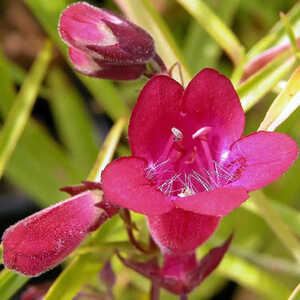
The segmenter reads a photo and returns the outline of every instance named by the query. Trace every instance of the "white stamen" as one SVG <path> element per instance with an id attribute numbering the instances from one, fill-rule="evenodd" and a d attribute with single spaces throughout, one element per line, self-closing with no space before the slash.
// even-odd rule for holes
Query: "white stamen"
<path id="1" fill-rule="evenodd" d="M 202 136 L 207 134 L 211 129 L 212 128 L 208 126 L 204 126 L 206 127 L 203 127 L 197 130 L 192 136 L 193 140 L 194 139 L 202 135 Z"/>
<path id="2" fill-rule="evenodd" d="M 171 130 L 175 137 L 176 141 L 182 140 L 183 138 L 183 134 L 180 130 L 175 127 L 171 127 L 173 128 Z"/>

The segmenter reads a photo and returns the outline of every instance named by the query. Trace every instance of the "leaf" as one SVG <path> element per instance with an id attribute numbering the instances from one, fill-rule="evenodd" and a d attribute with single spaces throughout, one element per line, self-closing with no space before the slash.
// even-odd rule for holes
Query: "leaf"
<path id="1" fill-rule="evenodd" d="M 107 80 L 101 80 L 97 78 L 92 78 L 82 75 L 77 72 L 75 73 L 83 82 L 93 96 L 99 103 L 114 121 L 120 117 L 129 115 L 130 111 L 123 101 L 118 91 L 113 84 L 113 83 Z M 69 5 L 69 1 L 63 0 L 53 0 L 49 1 L 39 0 L 24 0 L 27 5 L 38 19 L 47 32 L 56 43 L 69 63 L 67 52 L 67 47 L 59 37 L 57 29 L 59 17 L 63 10 Z"/>
<path id="2" fill-rule="evenodd" d="M 9 270 L 6 269 L 1 271 L 0 276 L 0 290 L 1 300 L 9 300 L 30 278 L 19 274 L 17 274 Z"/>
<path id="3" fill-rule="evenodd" d="M 279 20 L 273 27 L 268 35 L 267 35 L 254 45 L 247 54 L 248 61 L 268 48 L 272 47 L 279 44 L 283 41 L 288 41 L 288 39 L 283 23 Z M 299 34 L 300 28 L 300 3 L 296 3 L 293 7 L 286 15 L 289 19 L 289 23 L 291 24 L 293 30 Z"/>
<path id="4" fill-rule="evenodd" d="M 97 151 L 98 147 L 96 141 L 96 129 L 91 118 L 88 113 L 80 96 L 75 88 L 71 84 L 68 78 L 60 68 L 53 68 L 48 76 L 48 81 L 51 92 L 52 90 L 51 97 L 50 106 L 52 110 L 54 118 L 61 139 L 70 152 L 73 163 L 77 165 L 80 170 L 82 170 L 81 174 L 85 177 L 93 164 L 97 155 Z"/>
<path id="5" fill-rule="evenodd" d="M 246 112 L 252 107 L 283 78 L 292 68 L 295 62 L 295 57 L 290 57 L 290 51 L 287 51 L 271 62 L 265 67 L 260 71 L 256 73 L 241 85 L 237 89 L 241 102 L 243 108 Z"/>
<path id="6" fill-rule="evenodd" d="M 181 66 L 184 81 L 185 85 L 191 80 L 191 74 L 187 67 L 186 63 L 181 52 L 174 39 L 170 31 L 166 25 L 164 21 L 155 10 L 155 9 L 149 0 L 133 0 L 129 1 L 125 0 L 114 0 L 119 7 L 126 16 L 133 22 L 137 24 L 146 30 L 151 34 L 154 39 L 158 54 L 161 56 L 168 69 L 173 66 L 177 62 L 179 62 Z M 175 73 L 174 78 L 179 81 L 180 81 L 179 73 Z"/>
<path id="7" fill-rule="evenodd" d="M 1 177 L 5 168 L 6 164 L 10 157 L 22 133 L 27 122 L 30 117 L 31 111 L 37 96 L 40 85 L 46 73 L 47 68 L 52 56 L 52 46 L 47 42 L 46 45 L 34 63 L 21 88 L 19 93 L 0 133 L 0 177 Z"/>
<path id="8" fill-rule="evenodd" d="M 99 153 L 96 161 L 87 179 L 88 180 L 96 181 L 100 181 L 102 171 L 106 166 L 112 159 L 117 147 L 122 133 L 127 122 L 127 118 L 120 118 L 111 129 Z"/>
<path id="9" fill-rule="evenodd" d="M 231 59 L 233 63 L 237 66 L 244 61 L 244 48 L 241 44 L 237 38 L 233 33 L 213 11 L 201 0 L 177 0 L 177 2 L 181 4 L 216 41 L 224 50 L 228 55 Z"/>
<path id="10" fill-rule="evenodd" d="M 23 135 L 21 136 L 17 147 L 15 148 L 11 158 L 7 165 L 6 170 L 4 175 L 13 183 L 21 188 L 34 197 L 41 206 L 47 206 L 55 203 L 63 198 L 63 194 L 57 190 L 62 185 L 69 185 L 77 182 L 81 178 L 77 174 L 75 166 L 70 161 L 63 151 L 60 145 L 57 144 L 45 128 L 31 118 L 26 125 Z M 16 97 L 16 94 L 11 76 L 11 72 L 9 71 L 10 65 L 0 52 L 0 85 L 0 89 L 5 101 L 0 101 L 0 113 L 3 118 L 7 116 L 11 108 Z"/>
<path id="11" fill-rule="evenodd" d="M 111 252 L 107 250 L 104 252 L 105 256 L 100 259 L 93 259 L 91 253 L 87 254 L 76 257 L 60 275 L 48 291 L 46 296 L 42 299 L 47 300 L 73 300 L 84 284 L 90 283 L 91 277 L 98 273 L 103 265 L 103 262 L 110 256 Z"/>
<path id="12" fill-rule="evenodd" d="M 275 278 L 272 274 L 268 274 L 267 272 L 263 271 L 254 265 L 236 256 L 229 254 L 227 254 L 221 263 L 217 270 L 217 273 L 226 277 L 234 281 L 247 288 L 257 292 L 262 295 L 271 300 L 279 300 L 286 299 L 290 293 L 289 289 L 281 282 Z"/>
<path id="13" fill-rule="evenodd" d="M 300 104 L 300 67 L 298 67 L 292 75 L 287 84 L 287 85 L 275 99 L 267 112 L 265 117 L 257 130 L 261 130 L 274 131 L 281 124 L 297 109 Z"/>
<path id="14" fill-rule="evenodd" d="M 188 63 L 190 68 L 193 72 L 195 74 L 205 67 L 217 68 L 217 63 L 221 55 L 222 51 L 220 47 L 216 41 L 210 36 L 196 20 L 191 20 L 186 37 L 184 41 L 184 53 L 187 58 Z M 217 3 L 211 3 L 214 7 L 220 18 L 222 18 L 226 24 L 230 24 L 237 9 L 239 4 L 240 0 L 232 0 L 228 1 L 224 1 Z"/>

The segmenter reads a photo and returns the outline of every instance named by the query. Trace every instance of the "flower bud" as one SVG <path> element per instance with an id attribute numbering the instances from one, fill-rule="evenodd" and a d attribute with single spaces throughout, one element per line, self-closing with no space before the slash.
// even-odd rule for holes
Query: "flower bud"
<path id="1" fill-rule="evenodd" d="M 59 24 L 59 32 L 64 42 L 70 47 L 69 52 L 70 58 L 76 69 L 78 71 L 89 76 L 93 76 L 102 78 L 120 80 L 127 80 L 139 78 L 145 72 L 145 65 L 153 59 L 156 55 L 153 40 L 151 36 L 141 28 L 113 13 L 109 11 L 95 7 L 84 2 L 79 2 L 70 6 L 62 13 Z"/>
<path id="2" fill-rule="evenodd" d="M 67 257 L 83 240 L 91 231 L 99 227 L 108 217 L 105 210 L 97 207 L 98 203 L 102 201 L 102 193 L 99 191 L 88 191 L 77 195 L 58 204 L 45 209 L 30 216 L 10 227 L 6 230 L 3 236 L 3 255 L 4 265 L 8 268 L 26 275 L 32 276 L 36 276 L 55 266 Z"/>

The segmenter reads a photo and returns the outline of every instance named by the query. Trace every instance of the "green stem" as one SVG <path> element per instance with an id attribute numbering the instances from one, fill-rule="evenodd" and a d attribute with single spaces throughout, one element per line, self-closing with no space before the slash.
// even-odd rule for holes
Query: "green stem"
<path id="1" fill-rule="evenodd" d="M 271 205 L 268 200 L 261 191 L 256 191 L 254 195 L 253 199 L 258 208 L 260 213 L 264 219 L 269 225 L 274 232 L 290 252 L 294 257 L 300 265 L 300 243 L 290 230 L 290 229 L 277 213 L 273 209 Z"/>

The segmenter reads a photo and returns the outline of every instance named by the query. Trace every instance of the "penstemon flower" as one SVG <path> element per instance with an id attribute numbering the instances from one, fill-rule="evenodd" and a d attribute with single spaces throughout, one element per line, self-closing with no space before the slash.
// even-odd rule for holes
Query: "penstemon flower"
<path id="1" fill-rule="evenodd" d="M 182 272 L 186 273 L 195 268 L 195 249 L 209 238 L 215 231 L 221 218 L 243 203 L 248 197 L 248 192 L 258 189 L 274 181 L 288 169 L 297 157 L 298 149 L 295 141 L 283 133 L 257 132 L 242 138 L 244 128 L 245 118 L 238 96 L 229 80 L 212 69 L 204 69 L 191 81 L 185 91 L 179 83 L 164 75 L 156 76 L 147 83 L 140 95 L 131 117 L 129 128 L 129 140 L 133 156 L 118 159 L 106 167 L 102 174 L 102 187 L 107 201 L 146 215 L 151 234 L 163 253 L 165 261 L 161 272 L 166 276 L 182 278 Z M 190 265 L 190 269 L 186 269 L 186 265 Z"/>

